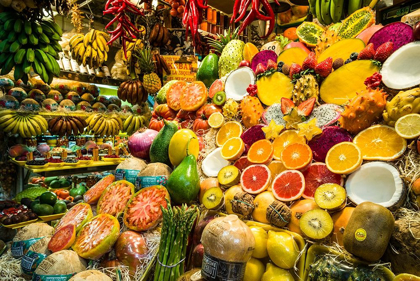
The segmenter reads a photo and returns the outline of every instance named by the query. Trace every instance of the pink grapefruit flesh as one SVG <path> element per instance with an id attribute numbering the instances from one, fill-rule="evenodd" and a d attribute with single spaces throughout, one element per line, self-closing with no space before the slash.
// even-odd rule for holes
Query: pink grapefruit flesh
<path id="1" fill-rule="evenodd" d="M 338 184 L 342 186 L 343 184 L 343 178 L 339 175 L 331 172 L 324 163 L 312 163 L 303 173 L 305 180 L 305 189 L 302 196 L 307 199 L 313 199 L 316 189 L 323 184 L 328 183 L 333 183 Z"/>
<path id="2" fill-rule="evenodd" d="M 271 176 L 271 172 L 267 166 L 263 165 L 257 165 L 252 165 L 248 167 L 242 172 L 241 177 L 241 185 L 243 190 L 251 194 L 257 194 L 262 192 L 267 189 L 270 182 Z"/>
<path id="3" fill-rule="evenodd" d="M 274 197 L 278 200 L 286 202 L 295 200 L 299 199 L 302 195 L 305 189 L 305 180 L 303 175 L 300 171 L 294 170 L 286 170 L 279 174 L 274 180 L 272 186 L 272 190 Z"/>
<path id="4" fill-rule="evenodd" d="M 239 159 L 235 161 L 234 166 L 238 168 L 241 172 L 248 167 L 252 165 L 254 165 L 248 160 L 247 156 L 243 156 L 239 158 Z"/>

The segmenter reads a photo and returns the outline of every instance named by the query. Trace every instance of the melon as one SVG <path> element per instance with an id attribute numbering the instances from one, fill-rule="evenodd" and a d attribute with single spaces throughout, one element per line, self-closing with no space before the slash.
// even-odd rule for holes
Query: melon
<path id="1" fill-rule="evenodd" d="M 323 82 L 320 88 L 320 95 L 322 100 L 326 103 L 330 103 L 339 105 L 343 105 L 355 97 L 357 92 L 363 91 L 366 87 L 364 83 L 365 80 L 376 72 L 379 72 L 379 67 L 369 60 L 358 60 L 344 65 L 329 75 Z"/>
<path id="2" fill-rule="evenodd" d="M 318 58 L 318 62 L 322 62 L 323 61 L 329 57 L 333 58 L 333 62 L 334 61 L 339 58 L 343 59 L 345 62 L 349 57 L 350 59 L 350 55 L 354 52 L 358 53 L 365 48 L 365 43 L 360 39 L 345 39 L 337 42 L 332 45 L 323 52 L 322 52 Z"/>
<path id="3" fill-rule="evenodd" d="M 247 67 L 241 67 L 236 70 L 232 71 L 228 76 L 225 83 L 225 91 L 227 99 L 231 98 L 237 101 L 242 100 L 244 96 L 248 94 L 247 91 L 248 86 L 255 83 L 255 77 L 254 73 L 251 68 Z"/>
<path id="4" fill-rule="evenodd" d="M 68 99 L 72 101 L 76 104 L 80 102 L 81 100 L 80 95 L 78 93 L 74 92 L 69 92 L 68 94 L 67 92 L 66 99 Z"/>
<path id="5" fill-rule="evenodd" d="M 70 278 L 69 281 L 112 281 L 112 279 L 110 277 L 103 273 L 97 270 L 87 270 L 79 273 Z"/>
<path id="6" fill-rule="evenodd" d="M 20 102 L 27 98 L 28 96 L 28 95 L 25 90 L 19 87 L 13 87 L 15 88 L 10 89 L 7 94 L 12 96 L 14 97 Z"/>
<path id="7" fill-rule="evenodd" d="M 262 103 L 268 106 L 270 106 L 276 103 L 280 103 L 282 97 L 290 99 L 292 97 L 293 85 L 290 78 L 284 74 L 280 72 L 276 72 L 271 75 L 267 76 L 263 76 L 256 82 L 258 92 L 258 96 Z"/>
<path id="8" fill-rule="evenodd" d="M 277 62 L 282 62 L 287 65 L 289 66 L 293 63 L 296 63 L 302 66 L 304 60 L 308 55 L 308 53 L 302 49 L 298 47 L 293 47 L 283 51 L 277 58 Z"/>
<path id="9" fill-rule="evenodd" d="M 52 254 L 42 261 L 37 268 L 34 275 L 33 280 L 46 280 L 47 275 L 51 281 L 53 278 L 62 278 L 62 276 L 66 276 L 68 278 L 77 273 L 84 271 L 86 268 L 86 263 L 76 252 L 69 250 L 64 250 Z M 61 280 L 63 279 L 56 279 Z"/>
<path id="10" fill-rule="evenodd" d="M 85 101 L 80 101 L 77 105 L 77 110 L 83 110 L 81 111 L 91 112 L 92 110 L 92 108 L 89 102 Z"/>
<path id="11" fill-rule="evenodd" d="M 214 81 L 210 87 L 208 93 L 209 98 L 213 98 L 216 93 L 222 91 L 224 91 L 224 81 L 222 79 L 218 79 Z"/>
<path id="12" fill-rule="evenodd" d="M 119 107 L 121 107 L 122 103 L 120 99 L 119 98 L 115 96 L 110 96 L 108 100 L 109 100 L 110 104 L 113 104 Z"/>

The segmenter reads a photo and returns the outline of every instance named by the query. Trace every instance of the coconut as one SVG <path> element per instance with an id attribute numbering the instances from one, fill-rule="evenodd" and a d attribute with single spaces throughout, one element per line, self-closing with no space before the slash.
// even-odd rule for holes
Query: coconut
<path id="1" fill-rule="evenodd" d="M 382 162 L 371 162 L 361 166 L 360 168 L 350 175 L 345 185 L 348 198 L 357 205 L 367 201 L 375 203 L 387 208 L 395 208 L 401 205 L 405 198 L 406 193 L 404 184 L 397 169 L 392 165 Z"/>
<path id="2" fill-rule="evenodd" d="M 58 104 L 54 99 L 48 98 L 46 99 L 42 102 L 42 104 L 43 108 L 49 111 L 56 111 L 58 108 Z"/>
<path id="3" fill-rule="evenodd" d="M 47 256 L 51 254 L 51 253 L 48 249 L 48 244 L 52 237 L 48 236 L 41 239 L 32 245 L 30 247 L 27 253 L 22 257 L 21 266 L 22 272 L 26 273 L 24 274 L 32 275 L 38 266 Z"/>
<path id="4" fill-rule="evenodd" d="M 4 95 L 0 97 L 0 108 L 11 109 L 18 109 L 19 107 L 19 103 L 17 99 L 15 97 L 7 95 Z"/>
<path id="5" fill-rule="evenodd" d="M 161 185 L 166 186 L 166 183 L 169 177 L 172 172 L 171 168 L 165 164 L 161 163 L 152 163 L 148 165 L 147 166 L 147 167 L 137 175 L 138 185 L 142 188 L 143 188 L 156 185 Z"/>
<path id="6" fill-rule="evenodd" d="M 69 99 L 64 99 L 64 100 L 60 102 L 60 107 L 65 108 L 63 109 L 73 111 L 77 108 L 76 107 L 73 101 Z"/>
<path id="7" fill-rule="evenodd" d="M 87 271 L 83 271 L 70 278 L 69 281 L 112 281 L 112 279 L 110 277 L 103 273 L 97 270 L 85 270 Z"/>
<path id="8" fill-rule="evenodd" d="M 63 100 L 63 96 L 62 95 L 59 91 L 55 90 L 51 90 L 47 95 L 47 98 L 55 100 L 57 102 L 61 102 Z"/>
<path id="9" fill-rule="evenodd" d="M 229 161 L 225 160 L 221 155 L 221 148 L 219 147 L 214 150 L 206 156 L 202 162 L 202 163 L 201 167 L 204 174 L 208 177 L 217 177 L 218 174 L 220 170 L 224 167 L 229 165 Z"/>
<path id="10" fill-rule="evenodd" d="M 13 240 L 13 242 L 23 241 L 31 239 L 49 236 L 52 236 L 54 233 L 54 228 L 45 223 L 41 222 L 39 223 L 33 223 L 26 226 L 19 231 L 16 235 Z"/>
<path id="11" fill-rule="evenodd" d="M 130 157 L 125 160 L 117 166 L 116 171 L 116 179 L 119 180 L 124 179 L 132 183 L 132 184 L 136 184 L 136 181 L 138 173 L 145 169 L 147 165 L 146 162 L 141 159 L 134 157 Z"/>
<path id="12" fill-rule="evenodd" d="M 231 98 L 237 101 L 241 101 L 246 94 L 247 96 L 247 89 L 250 84 L 254 84 L 256 80 L 255 75 L 251 68 L 247 67 L 241 67 L 231 72 L 228 76 L 225 83 L 225 91 L 227 99 Z"/>
<path id="13" fill-rule="evenodd" d="M 83 259 L 78 256 L 76 252 L 69 250 L 62 250 L 52 254 L 42 261 L 35 271 L 35 275 L 39 275 L 41 281 L 43 275 L 72 275 L 86 270 L 86 263 Z M 35 276 L 34 279 L 34 280 L 38 280 Z"/>

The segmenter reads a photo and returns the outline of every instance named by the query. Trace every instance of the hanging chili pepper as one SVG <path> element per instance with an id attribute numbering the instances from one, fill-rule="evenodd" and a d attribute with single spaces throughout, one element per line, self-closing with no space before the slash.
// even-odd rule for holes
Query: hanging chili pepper
<path id="1" fill-rule="evenodd" d="M 268 37 L 274 29 L 275 21 L 275 15 L 271 6 L 267 0 L 235 0 L 232 17 L 231 19 L 231 23 L 237 23 L 243 20 L 243 22 L 237 34 L 241 34 L 246 27 L 252 23 L 256 19 L 265 21 L 269 21 L 270 23 L 269 29 L 267 33 L 263 38 Z M 260 9 L 261 4 L 263 9 L 268 16 L 261 14 Z M 279 0 L 274 0 L 276 4 L 280 5 Z M 249 6 L 251 8 L 248 14 L 247 14 Z"/>
<path id="2" fill-rule="evenodd" d="M 192 39 L 193 46 L 197 46 L 197 42 L 199 42 L 199 38 L 198 27 L 202 20 L 203 10 L 208 8 L 206 0 L 187 0 L 185 4 L 184 14 L 183 15 L 182 22 L 186 29 L 186 39 L 190 31 Z"/>
<path id="3" fill-rule="evenodd" d="M 108 42 L 108 45 L 112 44 L 116 39 L 121 38 L 125 58 L 127 58 L 127 48 L 126 44 L 134 41 L 131 39 L 135 39 L 139 37 L 139 32 L 140 32 L 132 22 L 130 18 L 127 14 L 127 11 L 136 15 L 144 15 L 144 11 L 137 9 L 137 7 L 128 0 L 108 0 L 105 6 L 105 10 L 103 13 L 104 15 L 109 14 L 113 14 L 114 18 L 105 26 L 105 29 L 109 29 L 115 22 L 119 22 L 117 26 L 113 31 L 107 31 L 111 34 L 111 38 Z M 139 4 L 143 3 L 146 0 L 141 0 Z"/>

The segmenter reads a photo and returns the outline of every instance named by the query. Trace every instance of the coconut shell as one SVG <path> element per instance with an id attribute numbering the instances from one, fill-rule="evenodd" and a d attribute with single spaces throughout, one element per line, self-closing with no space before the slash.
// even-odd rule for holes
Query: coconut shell
<path id="1" fill-rule="evenodd" d="M 290 208 L 285 204 L 281 202 L 276 200 L 271 203 L 267 209 L 267 212 L 266 217 L 269 222 L 274 225 L 278 227 L 285 227 L 291 220 L 292 213 Z"/>
<path id="2" fill-rule="evenodd" d="M 54 228 L 45 223 L 34 223 L 27 226 L 26 226 L 19 231 L 16 235 L 13 240 L 13 242 L 23 241 L 35 238 L 43 237 L 48 236 L 52 236 L 54 233 Z"/>
<path id="3" fill-rule="evenodd" d="M 51 236 L 47 236 L 37 241 L 37 242 L 30 246 L 29 250 L 36 253 L 40 253 L 48 255 L 52 253 L 48 249 L 48 244 L 51 239 Z"/>
<path id="4" fill-rule="evenodd" d="M 69 250 L 63 250 L 52 254 L 42 261 L 35 271 L 35 274 L 40 275 L 64 275 L 78 273 L 86 270 L 86 263 L 83 259 L 78 256 L 76 252 Z"/>
<path id="5" fill-rule="evenodd" d="M 87 270 L 79 273 L 72 277 L 69 281 L 112 281 L 112 279 L 110 277 L 103 273 L 97 270 Z"/>

